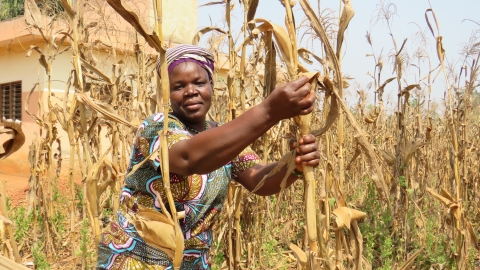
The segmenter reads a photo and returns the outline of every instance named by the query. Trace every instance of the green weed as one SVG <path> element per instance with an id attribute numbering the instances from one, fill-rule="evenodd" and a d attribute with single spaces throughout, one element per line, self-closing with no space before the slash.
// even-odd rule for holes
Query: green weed
<path id="1" fill-rule="evenodd" d="M 23 246 L 25 240 L 28 239 L 28 235 L 31 233 L 31 229 L 33 222 L 33 213 L 28 214 L 27 216 L 26 210 L 24 206 L 20 206 L 16 208 L 13 211 L 11 218 L 15 225 L 15 230 L 14 237 L 16 242 L 21 246 Z"/>
<path id="2" fill-rule="evenodd" d="M 46 256 L 41 250 L 40 244 L 36 243 L 32 251 L 33 258 L 35 267 L 35 269 L 43 270 L 44 269 L 50 269 L 51 267 L 47 260 Z"/>
<path id="3" fill-rule="evenodd" d="M 90 233 L 91 235 L 90 226 L 90 225 L 87 219 L 83 219 L 81 228 L 79 232 L 79 240 L 80 244 L 79 246 L 79 250 L 76 251 L 76 255 L 82 257 L 83 264 L 88 267 L 85 269 L 89 269 L 88 265 L 91 260 L 92 260 L 93 256 L 92 252 L 89 252 L 88 248 L 91 243 Z"/>

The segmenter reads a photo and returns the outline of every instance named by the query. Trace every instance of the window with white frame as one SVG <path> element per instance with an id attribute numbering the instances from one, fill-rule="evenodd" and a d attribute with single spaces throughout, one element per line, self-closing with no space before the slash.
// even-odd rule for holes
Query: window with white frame
<path id="1" fill-rule="evenodd" d="M 21 81 L 12 82 L 0 84 L 0 106 L 1 104 L 0 111 L 0 119 L 4 118 L 9 119 L 17 120 L 21 120 L 22 110 L 22 85 Z"/>

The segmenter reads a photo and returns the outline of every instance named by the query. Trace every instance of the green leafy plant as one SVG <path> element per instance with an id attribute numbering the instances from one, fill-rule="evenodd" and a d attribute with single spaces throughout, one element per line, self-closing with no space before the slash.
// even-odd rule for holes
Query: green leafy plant
<path id="1" fill-rule="evenodd" d="M 47 260 L 46 256 L 41 250 L 40 244 L 36 243 L 32 251 L 33 258 L 36 269 L 43 270 L 47 270 L 52 268 Z"/>
<path id="2" fill-rule="evenodd" d="M 13 210 L 12 219 L 15 225 L 15 241 L 21 246 L 23 246 L 25 240 L 27 240 L 31 232 L 31 228 L 33 223 L 33 215 L 32 213 L 28 215 L 27 216 L 26 210 L 24 206 L 19 206 Z"/>

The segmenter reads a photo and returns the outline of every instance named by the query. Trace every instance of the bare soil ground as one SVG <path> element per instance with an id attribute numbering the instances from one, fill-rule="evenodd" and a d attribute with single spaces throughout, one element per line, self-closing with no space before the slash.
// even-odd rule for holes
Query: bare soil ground
<path id="1" fill-rule="evenodd" d="M 26 203 L 26 194 L 29 188 L 28 183 L 29 177 L 20 176 L 16 176 L 7 174 L 0 173 L 0 183 L 6 182 L 7 195 L 10 199 L 12 206 L 15 206 Z"/>
<path id="2" fill-rule="evenodd" d="M 19 176 L 2 173 L 0 173 L 0 192 L 1 190 L 1 185 L 3 185 L 3 182 L 6 182 L 7 195 L 10 200 L 12 207 L 22 205 L 26 205 L 27 201 L 26 200 L 26 196 L 29 189 L 28 180 L 29 182 L 29 177 L 25 176 Z M 57 185 L 58 189 L 62 194 L 67 195 L 70 189 L 70 185 L 65 177 L 60 177 L 57 181 Z M 78 178 L 74 181 L 78 184 L 82 183 Z"/>

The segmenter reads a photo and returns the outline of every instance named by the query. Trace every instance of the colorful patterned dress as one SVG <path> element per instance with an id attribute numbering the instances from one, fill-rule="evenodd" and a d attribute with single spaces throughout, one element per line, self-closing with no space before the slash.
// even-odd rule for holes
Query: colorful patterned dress
<path id="1" fill-rule="evenodd" d="M 103 231 L 98 250 L 98 256 L 97 269 L 173 269 L 172 263 L 164 251 L 146 243 L 126 216 L 134 215 L 139 207 L 145 207 L 162 212 L 155 194 L 159 194 L 164 202 L 168 202 L 163 190 L 162 176 L 159 172 L 159 157 L 154 159 L 146 162 L 130 176 L 127 177 L 125 186 L 120 197 L 120 205 L 117 215 L 117 220 L 110 223 Z M 185 239 L 185 247 L 181 269 L 210 269 L 209 262 L 209 251 L 212 241 L 212 232 L 211 227 L 222 208 L 227 192 L 230 179 L 236 179 L 239 174 L 259 162 L 259 157 L 248 147 L 236 158 L 222 167 L 208 174 L 198 175 L 193 175 L 185 177 L 177 174 L 170 174 L 171 184 L 171 189 L 177 211 L 185 211 L 186 217 L 179 222 Z M 139 163 L 156 151 L 160 143 L 158 131 L 163 130 L 164 114 L 158 113 L 146 118 L 137 131 L 127 173 L 131 171 L 133 166 Z M 192 136 L 181 122 L 173 116 L 169 115 L 168 126 L 169 130 L 168 143 L 169 148 L 178 141 L 188 139 Z"/>

